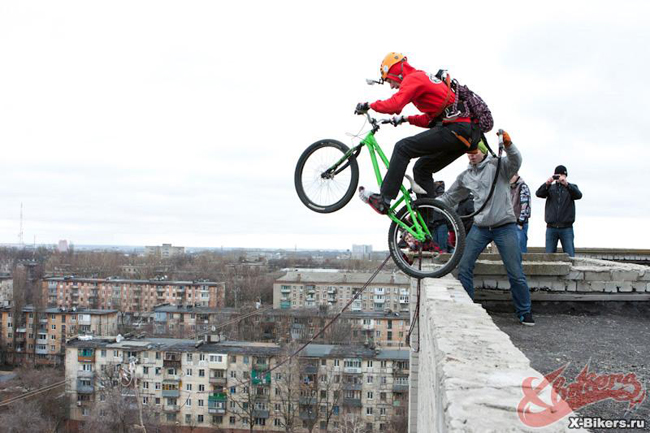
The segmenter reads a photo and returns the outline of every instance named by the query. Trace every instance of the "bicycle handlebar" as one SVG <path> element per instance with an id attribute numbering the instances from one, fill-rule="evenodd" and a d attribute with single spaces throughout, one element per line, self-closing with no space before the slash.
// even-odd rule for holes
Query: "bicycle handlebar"
<path id="1" fill-rule="evenodd" d="M 372 125 L 373 129 L 373 133 L 377 132 L 380 128 L 379 124 L 391 124 L 394 126 L 399 126 L 392 120 L 394 119 L 376 119 L 370 116 L 370 115 L 368 112 L 364 113 L 367 118 L 368 122 Z"/>

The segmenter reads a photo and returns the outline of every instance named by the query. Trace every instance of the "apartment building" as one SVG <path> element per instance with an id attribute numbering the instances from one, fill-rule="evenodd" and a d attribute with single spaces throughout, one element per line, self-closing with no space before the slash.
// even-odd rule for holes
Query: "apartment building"
<path id="1" fill-rule="evenodd" d="M 250 341 L 286 341 L 288 337 L 297 341 L 306 341 L 323 329 L 329 321 L 335 317 L 337 312 L 326 309 L 305 308 L 301 309 L 278 309 L 262 310 L 257 314 L 250 315 L 255 311 L 230 308 L 217 309 L 202 307 L 164 305 L 154 308 L 153 334 L 158 335 L 185 337 L 219 333 L 227 335 L 231 339 Z M 375 312 L 345 311 L 334 325 L 328 328 L 315 342 L 328 343 L 366 344 L 377 347 L 407 347 L 406 338 L 410 325 L 410 312 L 399 312 L 379 311 Z M 242 320 L 243 315 L 250 316 Z"/>
<path id="2" fill-rule="evenodd" d="M 13 279 L 11 275 L 5 274 L 0 274 L 0 306 L 6 306 L 10 305 L 13 301 Z"/>
<path id="3" fill-rule="evenodd" d="M 0 308 L 0 345 L 4 350 L 5 362 L 15 364 L 26 362 L 51 365 L 62 364 L 65 351 L 66 340 L 78 335 L 94 335 L 99 336 L 116 335 L 119 321 L 119 312 L 115 310 L 66 310 L 54 308 L 36 309 L 31 306 L 27 306 L 22 309 L 22 317 L 16 317 L 13 309 L 9 307 Z"/>
<path id="4" fill-rule="evenodd" d="M 370 277 L 371 273 L 353 272 L 311 272 L 302 270 L 300 271 L 290 271 L 275 281 L 273 287 L 273 305 L 275 309 L 315 308 L 324 305 L 336 311 L 340 311 L 364 285 Z M 409 310 L 409 292 L 410 284 L 408 278 L 400 273 L 379 273 L 367 287 L 364 292 L 350 307 L 351 311 L 383 311 L 388 310 L 400 312 L 405 312 Z"/>
<path id="5" fill-rule="evenodd" d="M 132 414 L 132 419 L 142 419 L 149 423 L 175 426 L 176 431 L 210 431 L 216 428 L 232 433 L 255 431 L 285 431 L 284 425 L 294 424 L 294 431 L 339 431 L 350 424 L 362 428 L 354 431 L 391 431 L 391 422 L 406 417 L 408 402 L 409 352 L 405 350 L 372 350 L 356 346 L 310 345 L 297 357 L 278 367 L 291 350 L 272 343 L 225 342 L 219 343 L 198 343 L 194 340 L 168 339 L 93 339 L 72 341 L 66 347 L 66 392 L 71 400 L 70 417 L 76 423 L 98 418 L 107 422 Z M 120 408 L 119 413 L 112 413 L 115 406 Z M 116 405 L 115 398 L 124 403 Z"/>
<path id="6" fill-rule="evenodd" d="M 43 289 L 45 298 L 50 306 L 62 308 L 74 308 L 115 309 L 130 315 L 138 315 L 142 313 L 151 312 L 155 306 L 164 303 L 175 305 L 180 304 L 188 304 L 216 308 L 225 306 L 225 282 L 191 281 L 141 280 L 108 278 L 48 277 L 43 279 Z"/>
<path id="7" fill-rule="evenodd" d="M 170 244 L 163 244 L 160 246 L 145 246 L 145 256 L 150 257 L 156 257 L 164 259 L 168 259 L 176 256 L 185 255 L 185 247 L 173 246 Z"/>

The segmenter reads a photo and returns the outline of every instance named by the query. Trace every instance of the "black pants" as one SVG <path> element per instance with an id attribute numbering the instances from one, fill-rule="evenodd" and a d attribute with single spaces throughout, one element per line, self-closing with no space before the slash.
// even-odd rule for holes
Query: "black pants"
<path id="1" fill-rule="evenodd" d="M 472 148 L 476 148 L 478 141 L 476 137 L 477 127 L 467 123 L 453 123 L 442 126 L 437 126 L 414 136 L 405 138 L 397 142 L 393 151 L 388 169 L 381 186 L 381 194 L 391 200 L 396 198 L 409 163 L 412 158 L 420 157 L 413 167 L 414 180 L 425 189 L 430 197 L 435 197 L 435 189 L 432 174 L 439 171 L 454 161 L 468 150 L 467 146 L 454 135 L 452 131 L 465 138 L 472 144 Z"/>

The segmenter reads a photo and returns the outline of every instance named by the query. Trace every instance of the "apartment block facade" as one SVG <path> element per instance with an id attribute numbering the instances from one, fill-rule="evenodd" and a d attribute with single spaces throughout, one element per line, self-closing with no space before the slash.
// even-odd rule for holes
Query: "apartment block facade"
<path id="1" fill-rule="evenodd" d="M 273 343 L 226 342 L 197 344 L 195 340 L 163 339 L 130 340 L 95 339 L 70 342 L 66 350 L 66 391 L 71 400 L 70 417 L 77 423 L 96 417 L 108 419 L 126 414 L 111 413 L 115 397 L 127 403 L 118 406 L 142 413 L 142 419 L 161 425 L 173 425 L 180 431 L 210 431 L 216 428 L 230 433 L 251 431 L 285 431 L 285 425 L 292 424 L 295 432 L 314 431 L 348 431 L 347 426 L 356 426 L 359 432 L 391 431 L 391 421 L 406 417 L 408 402 L 409 353 L 405 350 L 371 350 L 356 346 L 308 345 L 298 357 L 278 366 L 292 350 Z M 111 388 L 118 388 L 118 392 L 111 393 Z"/>
<path id="2" fill-rule="evenodd" d="M 119 312 L 115 310 L 80 310 L 70 311 L 54 308 L 36 309 L 31 306 L 27 306 L 22 309 L 22 317 L 16 317 L 13 309 L 9 307 L 0 308 L 0 346 L 4 355 L 4 361 L 13 364 L 21 364 L 25 362 L 33 362 L 37 364 L 50 365 L 63 364 L 66 340 L 78 335 L 90 335 L 103 336 L 116 335 L 119 321 Z"/>
<path id="3" fill-rule="evenodd" d="M 153 311 L 154 306 L 165 303 L 175 305 L 193 305 L 217 308 L 222 308 L 225 304 L 225 282 L 189 281 L 142 280 L 63 277 L 43 278 L 43 292 L 49 306 L 61 308 L 74 308 L 116 309 L 124 313 L 136 315 Z"/>
<path id="4" fill-rule="evenodd" d="M 288 337 L 296 341 L 306 341 L 323 329 L 329 321 L 336 317 L 337 312 L 326 310 L 309 308 L 297 309 L 277 309 L 263 310 L 256 314 L 250 315 L 251 311 L 240 310 L 232 308 L 216 309 L 202 307 L 170 306 L 166 305 L 154 308 L 153 335 L 186 336 L 222 333 L 233 339 L 249 341 L 285 341 Z M 334 325 L 328 328 L 315 342 L 324 343 L 367 344 L 376 347 L 407 347 L 406 337 L 410 328 L 410 312 L 379 312 L 345 311 Z M 243 315 L 251 316 L 240 321 Z"/>
<path id="5" fill-rule="evenodd" d="M 273 305 L 275 309 L 287 309 L 316 308 L 322 305 L 339 312 L 364 285 L 372 275 L 370 273 L 290 271 L 273 283 Z M 407 277 L 400 273 L 379 273 L 363 292 L 350 306 L 351 311 L 386 311 L 409 312 L 409 294 L 410 284 Z"/>

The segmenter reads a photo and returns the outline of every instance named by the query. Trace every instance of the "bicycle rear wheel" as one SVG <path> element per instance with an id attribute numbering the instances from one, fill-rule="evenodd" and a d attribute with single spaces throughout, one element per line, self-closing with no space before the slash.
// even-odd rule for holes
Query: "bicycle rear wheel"
<path id="1" fill-rule="evenodd" d="M 350 149 L 344 144 L 336 140 L 326 139 L 314 143 L 305 150 L 299 159 L 296 167 L 294 179 L 296 191 L 301 201 L 311 210 L 321 213 L 329 213 L 337 211 L 346 205 L 355 193 L 359 177 L 359 169 L 355 156 L 351 154 L 347 158 L 343 158 Z"/>
<path id="2" fill-rule="evenodd" d="M 452 209 L 435 199 L 423 198 L 412 203 L 412 207 L 425 221 L 434 239 L 423 242 L 417 242 L 412 236 L 393 221 L 390 226 L 388 235 L 389 251 L 395 263 L 403 272 L 412 277 L 420 279 L 425 278 L 439 278 L 451 272 L 459 263 L 465 246 L 465 234 L 464 227 L 459 217 Z M 405 206 L 396 213 L 396 217 L 410 226 L 410 218 L 408 210 Z M 455 243 L 453 248 L 448 241 L 453 238 Z"/>

